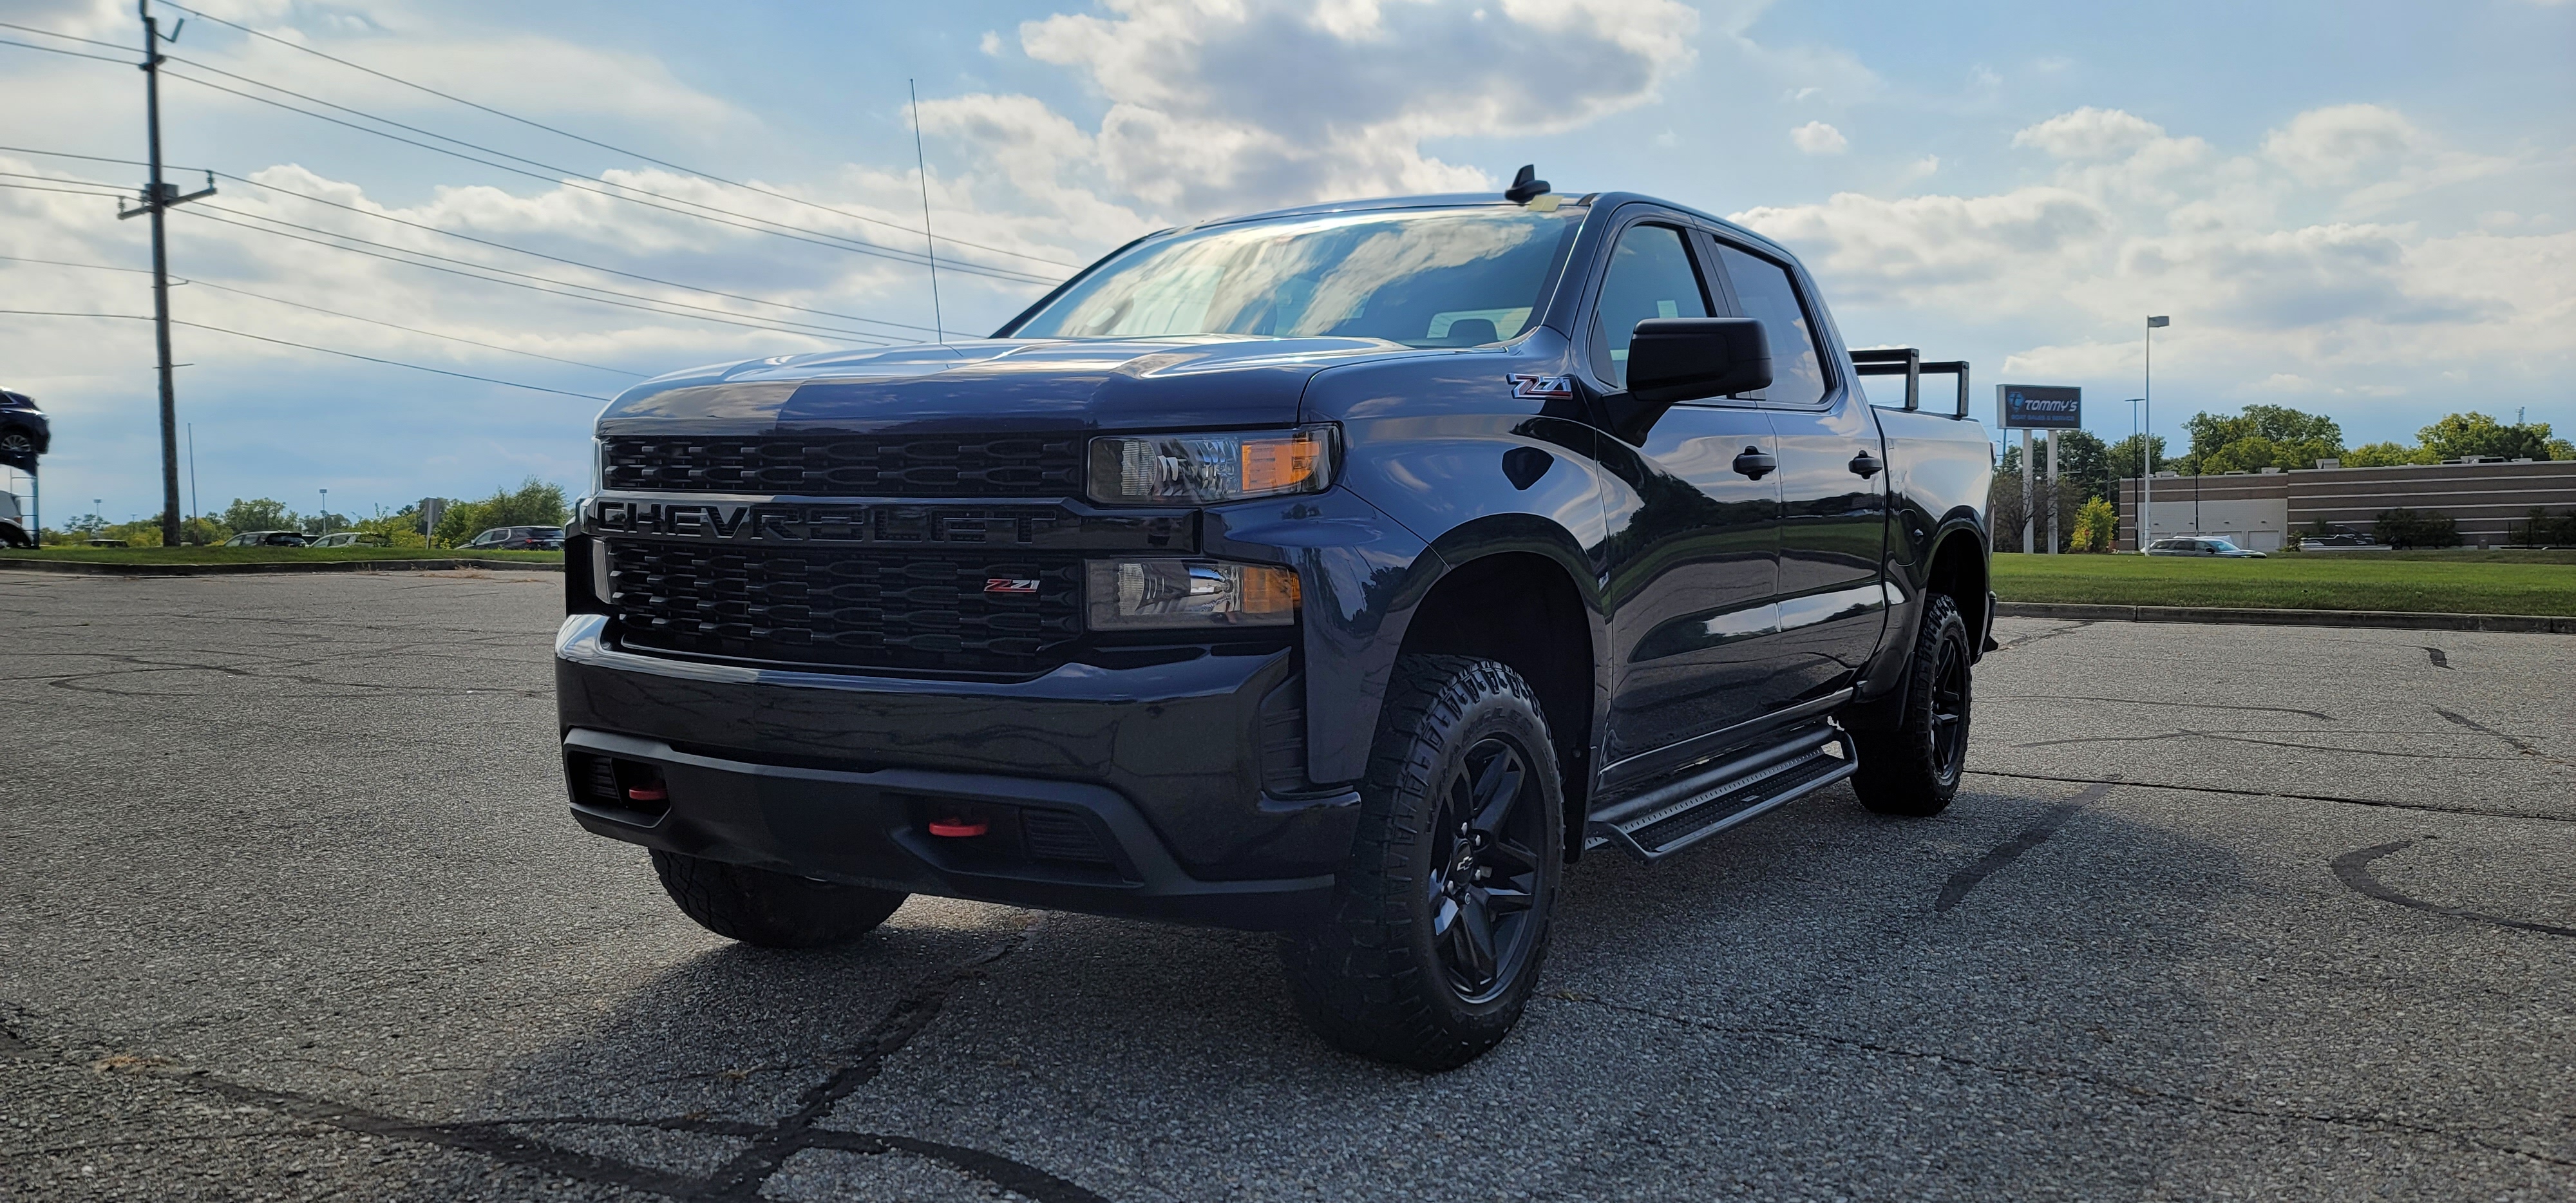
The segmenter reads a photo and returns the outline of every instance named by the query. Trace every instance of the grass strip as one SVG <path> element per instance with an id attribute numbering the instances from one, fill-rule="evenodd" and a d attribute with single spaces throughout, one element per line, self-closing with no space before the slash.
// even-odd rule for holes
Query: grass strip
<path id="1" fill-rule="evenodd" d="M 2003 602 L 2328 610 L 2359 610 L 2576 616 L 2576 552 L 2451 552 L 2277 553 L 2261 561 L 2101 555 L 2034 556 L 2002 553 L 1993 557 L 1992 585 Z"/>

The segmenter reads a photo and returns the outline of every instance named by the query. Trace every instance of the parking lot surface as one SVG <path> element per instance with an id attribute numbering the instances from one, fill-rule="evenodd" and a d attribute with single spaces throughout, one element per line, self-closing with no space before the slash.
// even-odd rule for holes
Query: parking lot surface
<path id="1" fill-rule="evenodd" d="M 1880 819 L 1834 788 L 1652 869 L 1600 855 L 1574 868 L 1540 992 L 1515 1036 L 1467 1069 L 1431 1077 L 1338 1056 L 1300 1029 L 1283 1001 L 1268 938 L 918 898 L 853 947 L 795 955 L 735 947 L 691 925 L 661 896 L 642 850 L 579 833 L 560 796 L 548 656 L 561 578 L 471 573 L 170 580 L 0 575 L 12 636 L 0 657 L 0 1197 L 87 1198 L 1461 1199 L 2571 1198 L 2576 1176 L 2576 637 L 2006 620 L 1979 673 L 1970 787 L 1936 820 Z"/>

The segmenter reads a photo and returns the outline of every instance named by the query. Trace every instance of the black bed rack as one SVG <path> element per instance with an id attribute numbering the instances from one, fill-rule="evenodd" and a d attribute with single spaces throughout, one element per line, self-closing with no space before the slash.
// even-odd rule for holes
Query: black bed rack
<path id="1" fill-rule="evenodd" d="M 1851 351 L 1851 357 L 1858 374 L 1864 376 L 1904 376 L 1905 382 L 1904 411 L 1915 411 L 1920 409 L 1920 376 L 1928 374 L 1949 374 L 1955 377 L 1957 386 L 1955 418 L 1964 419 L 1969 415 L 1970 369 L 1967 361 L 1923 361 L 1917 348 L 1879 348 Z"/>

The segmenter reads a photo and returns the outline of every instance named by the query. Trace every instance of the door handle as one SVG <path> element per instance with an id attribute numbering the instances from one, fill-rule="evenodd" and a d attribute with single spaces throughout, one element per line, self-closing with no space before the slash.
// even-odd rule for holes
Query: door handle
<path id="1" fill-rule="evenodd" d="M 1862 450 L 1850 461 L 1848 466 L 1851 471 L 1865 479 L 1872 477 L 1882 470 L 1883 464 L 1867 450 Z"/>
<path id="2" fill-rule="evenodd" d="M 1754 480 L 1758 480 L 1777 469 L 1776 457 L 1761 451 L 1757 446 L 1749 446 L 1733 460 L 1732 466 L 1734 471 Z"/>

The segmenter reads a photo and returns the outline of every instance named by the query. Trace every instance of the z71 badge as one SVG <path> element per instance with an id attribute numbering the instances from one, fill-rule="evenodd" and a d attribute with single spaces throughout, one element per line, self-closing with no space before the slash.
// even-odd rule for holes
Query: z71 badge
<path id="1" fill-rule="evenodd" d="M 982 591 L 989 594 L 1036 594 L 1039 590 L 1040 580 L 1028 578 L 988 578 Z"/>
<path id="2" fill-rule="evenodd" d="M 1572 399 L 1575 395 L 1572 379 L 1565 375 L 1513 374 L 1509 376 L 1514 397 L 1540 399 Z"/>

